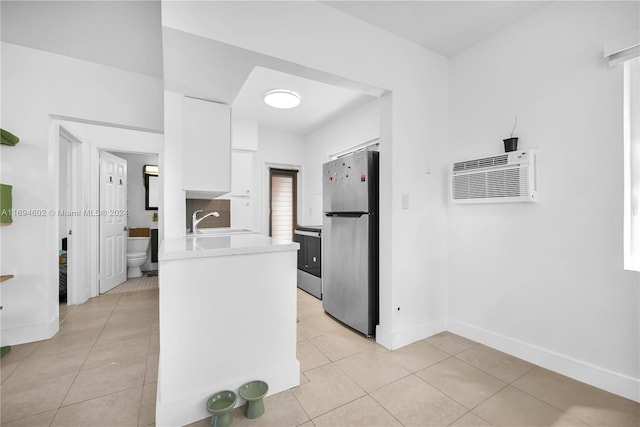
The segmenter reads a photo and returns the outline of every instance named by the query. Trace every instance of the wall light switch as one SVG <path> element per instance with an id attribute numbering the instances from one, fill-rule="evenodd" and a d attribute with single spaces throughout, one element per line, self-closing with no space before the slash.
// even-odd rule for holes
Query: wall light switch
<path id="1" fill-rule="evenodd" d="M 402 194 L 401 197 L 401 208 L 407 210 L 405 209 L 409 209 L 409 195 L 407 194 Z"/>

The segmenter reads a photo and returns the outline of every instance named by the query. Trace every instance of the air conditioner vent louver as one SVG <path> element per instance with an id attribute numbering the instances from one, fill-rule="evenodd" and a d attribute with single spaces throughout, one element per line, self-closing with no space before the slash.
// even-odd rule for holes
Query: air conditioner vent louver
<path id="1" fill-rule="evenodd" d="M 507 164 L 508 158 L 508 154 L 503 155 L 485 158 L 466 161 L 454 163 L 453 167 L 453 171 L 456 172 L 481 168 L 504 165 Z"/>
<path id="2" fill-rule="evenodd" d="M 453 163 L 451 179 L 451 195 L 453 203 L 521 202 L 536 202 L 537 181 L 537 175 L 535 154 L 531 149 L 487 158 Z"/>

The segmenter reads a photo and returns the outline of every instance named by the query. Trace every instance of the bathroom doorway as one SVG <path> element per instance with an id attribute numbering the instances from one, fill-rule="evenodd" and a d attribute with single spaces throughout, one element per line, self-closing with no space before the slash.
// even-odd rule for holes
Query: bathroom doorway
<path id="1" fill-rule="evenodd" d="M 58 221 L 56 232 L 59 243 L 56 247 L 56 261 L 59 257 L 63 238 L 67 237 L 67 304 L 82 304 L 90 298 L 100 295 L 100 190 L 100 153 L 104 151 L 129 155 L 152 156 L 148 162 L 159 169 L 163 160 L 163 137 L 161 133 L 145 130 L 124 128 L 103 123 L 89 123 L 83 120 L 74 121 L 68 118 L 53 118 L 52 137 L 55 155 L 51 160 L 58 169 L 54 171 L 58 177 L 58 190 L 63 193 L 65 184 L 62 169 L 70 168 L 69 174 L 77 185 L 71 190 L 73 205 L 69 210 L 71 215 L 67 219 L 68 226 L 66 231 L 64 222 Z M 134 178 L 141 183 L 137 191 L 142 194 L 142 209 L 144 218 L 148 218 L 149 228 L 153 228 L 157 242 L 161 241 L 164 234 L 162 216 L 163 209 L 162 188 L 162 179 L 156 180 L 159 194 L 156 210 L 144 211 L 145 204 L 142 167 L 134 173 L 129 161 L 128 170 L 129 183 Z M 67 142 L 62 142 L 65 131 L 74 141 L 70 166 L 60 159 L 60 153 Z M 127 224 L 129 224 L 132 209 L 127 205 Z M 149 260 L 147 269 L 158 271 Z M 64 211 L 65 207 L 58 201 L 57 206 L 60 211 Z M 58 193 L 56 200 L 63 198 L 62 194 Z M 126 260 L 123 264 L 126 272 Z M 65 236 L 65 230 L 69 235 Z"/>
<path id="2" fill-rule="evenodd" d="M 159 154 L 116 151 L 101 151 L 100 202 L 100 210 L 109 214 L 123 214 L 123 216 L 111 216 L 101 217 L 100 226 L 100 294 L 108 292 L 116 293 L 131 290 L 151 289 L 157 286 L 158 214 Z M 123 171 L 119 175 L 115 169 L 119 167 Z"/>

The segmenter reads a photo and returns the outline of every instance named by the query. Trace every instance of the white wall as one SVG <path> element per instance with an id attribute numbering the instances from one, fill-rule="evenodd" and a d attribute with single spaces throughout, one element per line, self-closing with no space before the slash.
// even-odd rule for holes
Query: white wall
<path id="1" fill-rule="evenodd" d="M 14 147 L 2 147 L 2 174 L 0 181 L 13 184 L 14 208 L 51 210 L 58 208 L 58 146 L 52 147 L 54 138 L 51 114 L 148 129 L 162 130 L 162 80 L 146 76 L 2 42 L 2 126 L 21 138 L 21 142 Z M 15 274 L 15 278 L 2 284 L 2 327 L 1 346 L 44 339 L 52 336 L 58 330 L 58 276 L 57 255 L 58 217 L 46 215 L 15 218 L 13 224 L 2 229 L 2 274 Z"/>
<path id="2" fill-rule="evenodd" d="M 539 204 L 449 205 L 449 329 L 563 373 L 636 400 L 640 399 L 639 274 L 623 271 L 623 241 L 622 68 L 609 68 L 603 57 L 603 44 L 638 28 L 638 2 L 555 2 L 506 30 L 478 44 L 451 61 L 449 123 L 450 161 L 501 153 L 503 138 L 509 137 L 515 113 L 518 117 L 519 148 L 538 148 L 540 200 Z"/>
<path id="3" fill-rule="evenodd" d="M 305 196 L 303 187 L 305 172 L 303 168 L 305 157 L 305 150 L 304 139 L 299 135 L 265 129 L 258 126 L 258 150 L 254 158 L 254 185 L 255 191 L 254 200 L 258 203 L 257 207 L 258 217 L 255 223 L 259 227 L 255 230 L 265 235 L 269 235 L 269 202 L 270 198 L 269 191 L 269 168 L 272 167 L 299 170 L 297 179 L 298 213 L 298 218 L 303 209 Z"/>
<path id="4" fill-rule="evenodd" d="M 299 221 L 301 225 L 321 225 L 323 221 L 322 208 L 322 165 L 330 160 L 330 155 L 337 152 L 380 137 L 380 115 L 381 109 L 380 100 L 375 100 L 304 136 L 305 154 L 305 177 L 304 186 L 305 202 L 303 215 L 299 215 Z"/>
<path id="5" fill-rule="evenodd" d="M 377 341 L 390 348 L 396 348 L 439 331 L 444 327 L 447 246 L 446 237 L 445 195 L 447 119 L 447 60 L 407 41 L 317 2 L 164 2 L 162 11 L 163 25 L 288 61 L 289 66 L 315 70 L 365 85 L 391 90 L 382 98 L 381 167 L 381 183 L 380 326 L 377 332 Z M 407 210 L 400 210 L 400 194 L 410 195 L 411 207 Z M 432 174 L 426 173 L 430 166 Z"/>

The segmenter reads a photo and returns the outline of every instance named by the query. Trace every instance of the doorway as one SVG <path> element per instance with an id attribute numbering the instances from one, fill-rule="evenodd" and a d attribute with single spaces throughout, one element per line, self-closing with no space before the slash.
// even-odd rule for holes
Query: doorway
<path id="1" fill-rule="evenodd" d="M 61 212 L 69 212 L 67 220 L 68 232 L 62 219 L 58 222 L 57 232 L 59 244 L 55 246 L 57 261 L 61 249 L 62 239 L 67 237 L 68 256 L 67 305 L 80 304 L 104 292 L 100 287 L 100 255 L 101 251 L 100 226 L 101 211 L 100 202 L 100 153 L 107 151 L 118 156 L 126 155 L 151 156 L 152 160 L 145 163 L 161 166 L 163 151 L 163 135 L 158 132 L 125 128 L 114 125 L 88 123 L 84 121 L 54 118 L 55 137 L 52 137 L 56 156 L 52 161 L 56 168 L 55 173 L 58 177 L 57 190 L 63 193 L 65 184 L 62 177 L 67 176 L 61 169 L 70 168 L 71 179 L 74 184 L 66 207 L 60 200 L 64 197 L 61 193 L 56 198 L 57 202 L 54 207 Z M 145 191 L 142 165 L 133 173 L 131 167 L 131 161 L 127 163 L 129 181 L 135 178 L 139 183 L 141 198 L 141 220 L 145 220 L 150 225 L 135 225 L 154 229 L 156 241 L 161 241 L 164 235 L 162 217 L 163 207 L 162 182 L 157 186 L 159 197 L 153 211 L 145 209 Z M 65 162 L 61 157 L 65 137 L 73 141 L 70 164 L 65 166 Z M 127 266 L 126 259 L 120 265 L 126 276 Z M 128 215 L 131 211 L 128 202 L 124 208 Z M 149 266 L 156 271 L 158 266 Z M 124 252 L 126 258 L 126 238 Z"/>
<path id="2" fill-rule="evenodd" d="M 84 186 L 81 177 L 83 166 L 80 158 L 81 142 L 70 132 L 61 125 L 58 130 L 58 158 L 59 162 L 58 177 L 59 190 L 57 215 L 58 223 L 57 255 L 58 263 L 59 303 L 74 304 L 83 299 L 83 291 L 81 284 L 86 282 L 88 271 L 86 267 L 86 256 L 76 236 L 83 233 L 84 225 L 82 207 L 80 201 Z"/>
<path id="3" fill-rule="evenodd" d="M 154 289 L 158 287 L 158 278 L 157 255 L 158 243 L 159 161 L 159 155 L 152 153 L 141 153 L 109 150 L 101 152 L 101 157 L 107 155 L 109 159 L 108 164 L 101 167 L 100 187 L 100 210 L 109 213 L 124 213 L 122 220 L 117 226 L 105 223 L 105 218 L 101 217 L 100 232 L 100 262 L 101 266 L 100 293 L 118 293 L 136 290 Z M 115 172 L 115 165 L 120 165 L 126 174 L 125 185 L 118 189 L 120 179 Z M 112 172 L 114 177 L 113 188 L 109 188 L 109 177 Z M 112 263 L 111 259 L 123 262 L 123 270 L 116 268 L 120 264 Z M 122 236 L 120 241 L 113 237 L 110 233 Z M 119 204 L 112 199 L 124 198 Z M 123 253 L 115 251 L 122 245 Z M 117 279 L 113 277 L 117 275 L 121 276 Z"/>
<path id="4" fill-rule="evenodd" d="M 269 235 L 274 238 L 292 241 L 294 229 L 297 223 L 297 178 L 298 170 L 292 169 L 286 169 L 270 168 L 269 178 L 270 180 L 270 198 Z"/>

